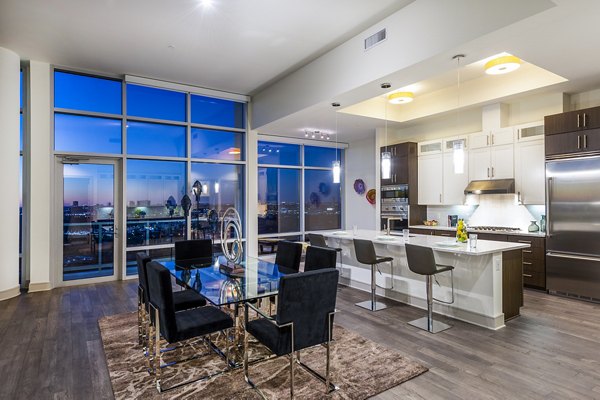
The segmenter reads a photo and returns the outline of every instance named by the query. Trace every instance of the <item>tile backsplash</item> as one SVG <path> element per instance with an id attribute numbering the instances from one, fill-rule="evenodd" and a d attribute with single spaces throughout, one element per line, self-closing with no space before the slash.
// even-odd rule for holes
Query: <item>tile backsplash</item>
<path id="1" fill-rule="evenodd" d="M 457 215 L 471 226 L 499 226 L 519 228 L 526 231 L 532 220 L 538 221 L 538 226 L 542 214 L 546 213 L 543 205 L 530 205 L 526 206 L 518 204 L 517 196 L 510 194 L 508 195 L 480 195 L 478 205 L 438 206 L 427 206 L 427 213 L 428 219 L 435 219 L 439 221 L 440 226 L 448 226 L 447 215 Z"/>

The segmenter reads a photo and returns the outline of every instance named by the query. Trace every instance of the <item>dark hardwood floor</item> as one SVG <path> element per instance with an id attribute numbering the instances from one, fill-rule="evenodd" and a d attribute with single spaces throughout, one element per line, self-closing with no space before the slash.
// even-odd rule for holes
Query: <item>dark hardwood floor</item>
<path id="1" fill-rule="evenodd" d="M 429 367 L 429 372 L 377 396 L 381 399 L 600 399 L 600 305 L 551 296 L 538 292 L 526 291 L 524 308 L 521 316 L 509 322 L 506 328 L 496 331 L 475 327 L 459 321 L 451 321 L 454 328 L 434 336 L 409 326 L 405 323 L 423 315 L 423 311 L 398 303 L 383 311 L 371 313 L 353 305 L 368 298 L 369 294 L 343 287 L 338 296 L 338 306 L 343 312 L 336 317 L 336 322 L 390 348 L 395 349 Z M 49 292 L 23 295 L 0 303 L 0 399 L 109 399 L 113 397 L 96 321 L 98 317 L 136 310 L 135 282 L 110 283 L 57 289 Z"/>

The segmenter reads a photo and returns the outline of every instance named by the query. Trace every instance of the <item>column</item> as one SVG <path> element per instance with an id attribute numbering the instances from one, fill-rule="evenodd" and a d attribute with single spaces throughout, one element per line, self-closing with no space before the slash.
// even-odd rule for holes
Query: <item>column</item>
<path id="1" fill-rule="evenodd" d="M 51 236 L 50 225 L 51 217 L 53 213 L 51 193 L 52 171 L 51 93 L 50 85 L 51 67 L 48 63 L 35 61 L 31 61 L 29 68 L 29 130 L 30 134 L 28 143 L 29 153 L 27 159 L 29 175 L 28 196 L 24 196 L 26 200 L 25 209 L 28 216 L 28 249 L 27 258 L 30 274 L 29 292 L 48 290 L 52 288 L 50 241 Z M 55 237 L 59 234 L 55 233 Z"/>
<path id="2" fill-rule="evenodd" d="M 7 49 L 0 47 L 0 97 L 0 130 L 2 137 L 2 146 L 0 146 L 0 187 L 3 192 L 0 205 L 0 222 L 2 226 L 0 230 L 0 301 L 19 295 L 19 161 L 19 135 L 20 79 L 20 59 L 17 54 Z"/>

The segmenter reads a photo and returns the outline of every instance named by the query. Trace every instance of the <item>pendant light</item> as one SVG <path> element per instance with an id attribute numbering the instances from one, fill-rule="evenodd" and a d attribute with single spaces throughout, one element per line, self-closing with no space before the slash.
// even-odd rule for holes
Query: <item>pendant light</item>
<path id="1" fill-rule="evenodd" d="M 381 153 L 381 179 L 390 179 L 391 175 L 391 152 L 388 151 L 387 144 L 387 123 L 388 125 L 387 116 L 387 101 L 385 101 L 385 151 Z M 391 83 L 382 83 L 381 86 L 382 89 L 387 89 L 391 87 Z"/>
<path id="2" fill-rule="evenodd" d="M 338 113 L 339 112 L 335 111 L 335 147 L 336 159 L 333 163 L 333 183 L 340 183 L 341 179 L 341 163 L 338 159 L 338 144 L 337 146 L 338 140 Z M 331 103 L 334 108 L 334 110 L 341 105 L 338 103 Z"/>
<path id="3" fill-rule="evenodd" d="M 462 139 L 454 140 L 453 147 L 453 165 L 455 174 L 463 174 L 464 172 L 465 157 L 464 150 L 464 142 Z M 457 96 L 456 119 L 456 126 L 458 130 L 460 123 L 460 80 L 460 60 L 466 56 L 463 54 L 457 54 L 452 58 L 457 60 Z"/>

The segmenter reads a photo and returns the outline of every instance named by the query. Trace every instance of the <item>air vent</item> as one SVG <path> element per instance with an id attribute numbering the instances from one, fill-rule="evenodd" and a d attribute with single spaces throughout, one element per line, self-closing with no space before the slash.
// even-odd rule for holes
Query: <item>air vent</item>
<path id="1" fill-rule="evenodd" d="M 368 50 L 386 39 L 386 30 L 385 28 L 368 37 L 364 40 L 364 47 L 365 51 Z"/>

